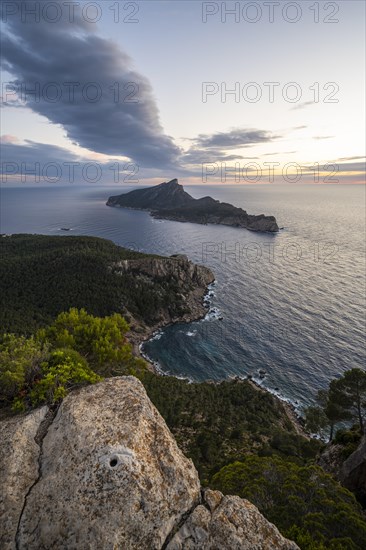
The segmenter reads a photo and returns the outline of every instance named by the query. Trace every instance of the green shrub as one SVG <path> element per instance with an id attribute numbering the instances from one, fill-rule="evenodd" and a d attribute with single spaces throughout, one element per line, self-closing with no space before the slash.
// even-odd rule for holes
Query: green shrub
<path id="1" fill-rule="evenodd" d="M 347 445 L 353 443 L 358 445 L 361 439 L 361 434 L 358 426 L 356 425 L 349 429 L 345 429 L 343 428 L 338 430 L 334 439 L 334 443 L 343 445 Z"/>
<path id="2" fill-rule="evenodd" d="M 64 397 L 70 389 L 81 384 L 94 383 L 101 380 L 101 376 L 123 374 L 141 375 L 146 368 L 145 362 L 132 354 L 132 348 L 125 336 L 129 327 L 124 318 L 118 314 L 102 318 L 89 315 L 86 311 L 73 308 L 68 312 L 61 313 L 51 326 L 39 330 L 36 337 L 29 338 L 7 334 L 3 336 L 0 345 L 0 405 L 4 407 L 11 406 L 16 411 L 23 411 L 43 403 L 55 403 Z"/>
<path id="3" fill-rule="evenodd" d="M 18 337 L 12 334 L 6 334 L 2 336 L 0 344 L 0 401 L 5 406 L 11 404 L 16 398 L 26 395 L 29 389 L 41 375 L 42 365 L 49 358 L 49 344 L 46 342 L 41 343 L 33 337 L 27 338 L 23 336 Z"/>
<path id="4" fill-rule="evenodd" d="M 338 430 L 334 439 L 334 443 L 338 444 L 343 446 L 341 453 L 344 460 L 348 458 L 357 448 L 361 440 L 361 433 L 358 425 L 354 425 L 351 429 L 347 429 L 343 428 Z"/>
<path id="5" fill-rule="evenodd" d="M 62 348 L 66 347 L 77 351 L 86 359 L 91 367 L 99 374 L 103 376 L 109 376 L 121 374 L 134 374 L 145 367 L 144 361 L 133 356 L 131 344 L 127 341 L 126 336 L 129 326 L 123 317 L 119 314 L 114 314 L 103 318 L 90 315 L 83 309 L 72 308 L 67 312 L 60 313 L 53 324 L 38 331 L 38 337 L 42 342 L 49 341 L 54 348 Z"/>
<path id="6" fill-rule="evenodd" d="M 56 403 L 65 397 L 70 389 L 80 385 L 96 383 L 102 379 L 89 367 L 86 360 L 77 351 L 70 349 L 57 349 L 51 353 L 49 361 L 42 365 L 42 377 L 34 385 L 30 393 L 30 397 L 33 407 L 46 402 L 50 404 Z"/>

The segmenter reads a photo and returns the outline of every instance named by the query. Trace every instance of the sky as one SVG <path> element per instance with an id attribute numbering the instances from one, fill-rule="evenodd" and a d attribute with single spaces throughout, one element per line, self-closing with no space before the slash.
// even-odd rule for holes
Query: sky
<path id="1" fill-rule="evenodd" d="M 213 2 L 166 0 L 125 1 L 4 0 L 1 6 L 2 48 L 1 135 L 2 146 L 1 167 L 3 184 L 36 183 L 157 183 L 178 177 L 181 183 L 251 184 L 256 183 L 365 183 L 365 2 L 356 0 L 308 2 L 269 1 Z"/>

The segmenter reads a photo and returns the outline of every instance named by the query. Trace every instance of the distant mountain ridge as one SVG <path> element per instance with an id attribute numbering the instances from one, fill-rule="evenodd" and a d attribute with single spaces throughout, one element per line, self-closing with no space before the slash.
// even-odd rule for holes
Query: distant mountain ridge
<path id="1" fill-rule="evenodd" d="M 125 194 L 109 197 L 106 206 L 121 207 L 150 211 L 151 215 L 156 218 L 182 222 L 187 222 L 203 224 L 218 224 L 244 228 L 254 231 L 275 232 L 279 230 L 275 217 L 271 216 L 259 215 L 250 215 L 244 210 L 227 203 L 223 203 L 208 196 L 196 200 L 184 190 L 183 186 L 179 184 L 177 178 L 153 187 L 134 190 Z"/>

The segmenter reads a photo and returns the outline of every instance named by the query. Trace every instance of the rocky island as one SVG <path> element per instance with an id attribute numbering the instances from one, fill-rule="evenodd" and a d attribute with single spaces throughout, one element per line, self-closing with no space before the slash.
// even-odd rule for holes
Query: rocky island
<path id="1" fill-rule="evenodd" d="M 217 224 L 243 228 L 253 231 L 266 232 L 278 232 L 279 228 L 274 216 L 256 215 L 250 215 L 244 210 L 227 203 L 221 202 L 208 196 L 196 200 L 184 190 L 183 186 L 179 184 L 177 178 L 152 187 L 134 190 L 128 193 L 109 197 L 106 206 L 121 207 L 149 211 L 154 218 L 183 222 L 188 222 L 202 224 Z"/>

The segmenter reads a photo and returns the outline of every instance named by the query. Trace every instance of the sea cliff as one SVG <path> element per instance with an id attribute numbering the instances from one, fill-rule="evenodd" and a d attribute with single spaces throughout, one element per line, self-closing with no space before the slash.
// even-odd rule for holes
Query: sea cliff
<path id="1" fill-rule="evenodd" d="M 0 292 L 3 306 L 0 310 L 0 324 L 4 332 L 28 333 L 48 324 L 60 313 L 72 307 L 85 308 L 90 314 L 104 316 L 119 313 L 126 317 L 132 328 L 131 336 L 134 342 L 147 337 L 158 328 L 177 321 L 190 321 L 202 317 L 205 313 L 203 298 L 210 283 L 214 281 L 214 275 L 208 267 L 194 264 L 181 254 L 168 257 L 146 254 L 123 248 L 103 239 L 93 237 L 65 236 L 52 237 L 40 235 L 16 235 L 0 239 L 0 254 L 4 260 L 0 266 Z M 32 288 L 31 292 L 24 293 L 24 288 Z"/>
<path id="2" fill-rule="evenodd" d="M 156 321 L 148 324 L 141 320 L 128 313 L 128 319 L 131 329 L 128 335 L 129 340 L 134 346 L 135 354 L 140 354 L 140 344 L 148 339 L 159 329 L 170 324 L 178 322 L 187 323 L 203 318 L 208 313 L 203 301 L 208 287 L 215 279 L 213 272 L 207 267 L 193 263 L 184 255 L 175 255 L 168 258 L 148 258 L 125 260 L 113 265 L 114 271 L 122 276 L 129 274 L 137 280 L 143 279 L 146 284 L 154 285 L 155 281 L 175 280 L 175 292 L 181 302 L 180 312 L 172 311 L 168 304 L 156 311 Z"/>

